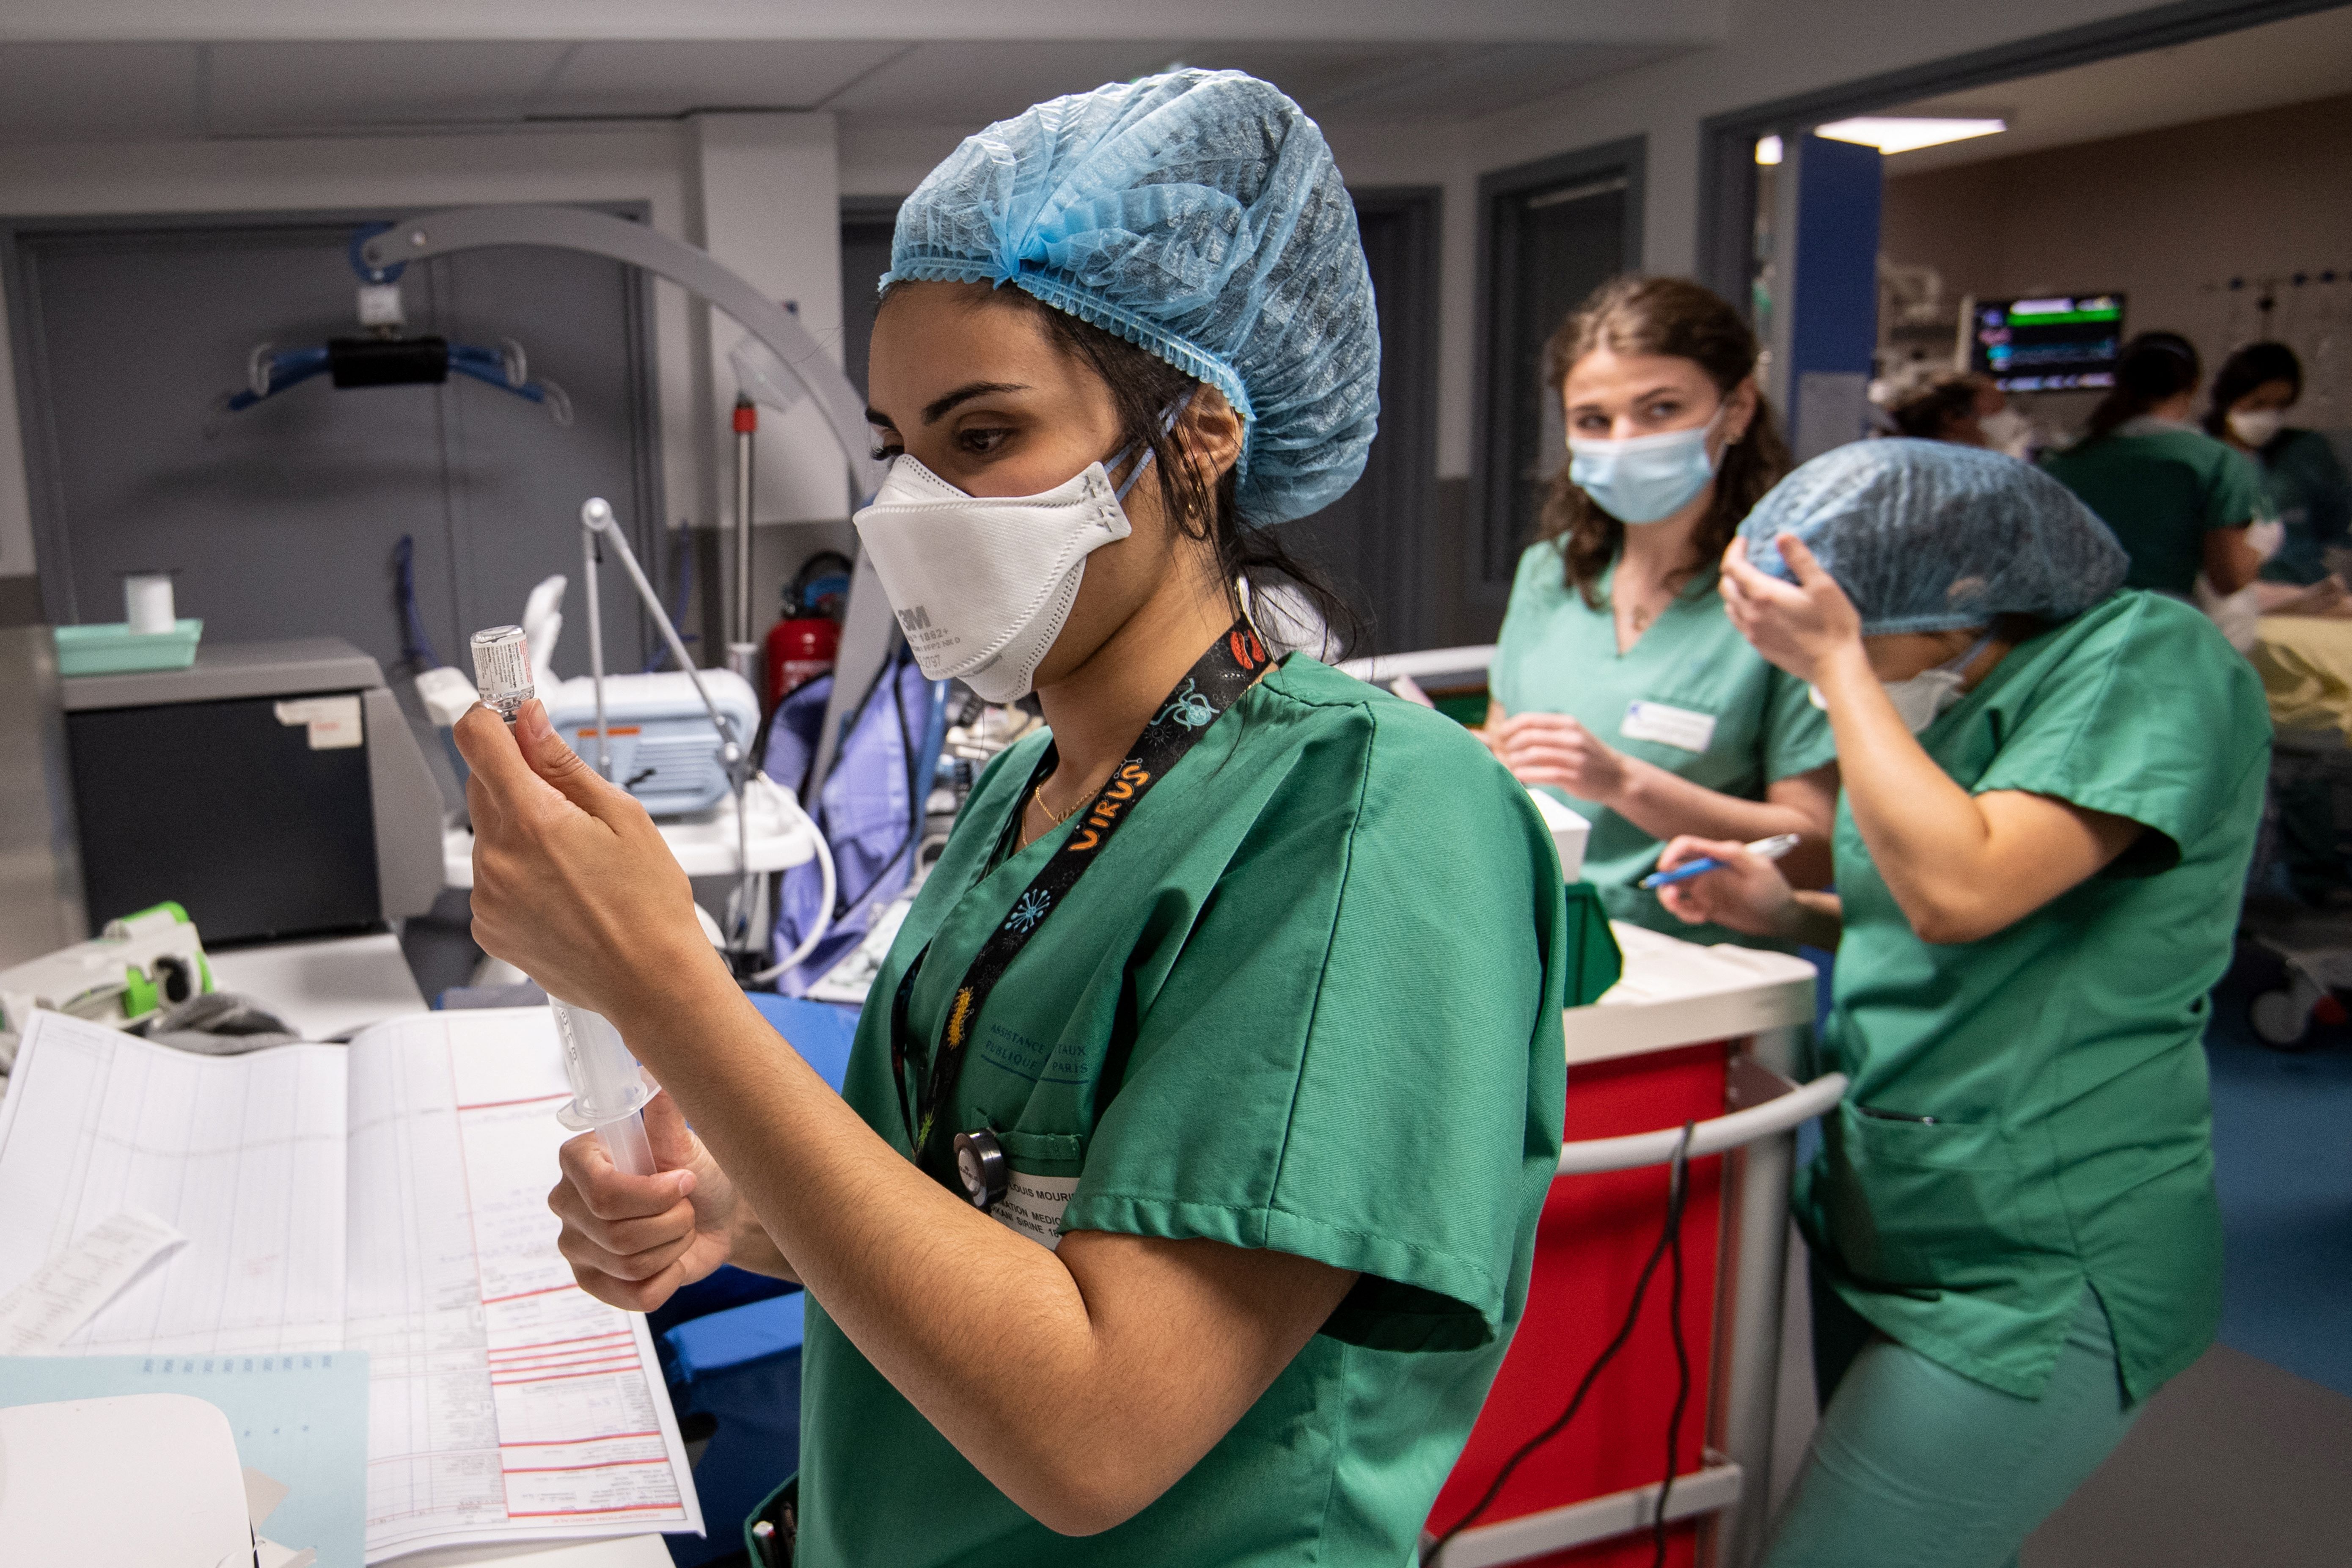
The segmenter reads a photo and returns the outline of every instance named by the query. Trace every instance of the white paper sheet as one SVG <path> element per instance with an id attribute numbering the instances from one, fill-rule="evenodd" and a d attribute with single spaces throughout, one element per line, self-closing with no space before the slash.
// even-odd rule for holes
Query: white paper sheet
<path id="1" fill-rule="evenodd" d="M 552 1113 L 568 1096 L 551 1017 L 543 1008 L 414 1016 L 373 1026 L 344 1047 L 290 1045 L 227 1058 L 194 1057 L 60 1015 L 37 1015 L 0 1110 L 0 1291 L 16 1287 L 100 1220 L 135 1204 L 184 1230 L 188 1245 L 142 1275 L 63 1346 L 69 1353 L 362 1348 L 371 1352 L 367 1560 L 457 1543 L 701 1529 L 698 1504 L 644 1318 L 606 1308 L 578 1289 L 554 1245 L 559 1225 L 544 1204 L 565 1132 Z"/>
<path id="2" fill-rule="evenodd" d="M 334 1350 L 341 1345 L 343 1315 L 345 1053 L 340 1046 L 289 1045 L 228 1058 L 177 1051 L 96 1024 L 42 1011 L 26 1029 L 0 1115 L 0 1290 L 13 1289 L 89 1230 L 125 1207 L 160 1217 L 189 1238 L 164 1264 L 142 1274 L 60 1347 L 68 1353 L 211 1353 Z"/>
<path id="3" fill-rule="evenodd" d="M 159 1255 L 185 1242 L 185 1236 L 159 1219 L 136 1209 L 126 1208 L 83 1234 L 67 1249 L 0 1300 L 0 1355 L 46 1354 L 55 1351 Z"/>

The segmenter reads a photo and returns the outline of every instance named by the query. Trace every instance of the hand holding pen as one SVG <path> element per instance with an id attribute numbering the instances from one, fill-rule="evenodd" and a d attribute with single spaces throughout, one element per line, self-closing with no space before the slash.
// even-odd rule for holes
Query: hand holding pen
<path id="1" fill-rule="evenodd" d="M 1710 871 L 1725 868 L 1728 862 L 1714 856 L 1706 856 L 1666 870 L 1656 871 L 1646 877 L 1637 885 L 1644 890 L 1652 890 L 1686 881 Z M 1745 847 L 1748 853 L 1768 861 L 1779 861 L 1796 847 L 1801 839 L 1797 834 L 1780 834 L 1748 843 Z"/>

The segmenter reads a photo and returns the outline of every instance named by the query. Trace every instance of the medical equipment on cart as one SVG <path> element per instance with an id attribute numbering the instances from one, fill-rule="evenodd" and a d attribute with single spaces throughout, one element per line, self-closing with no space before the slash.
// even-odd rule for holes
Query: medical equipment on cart
<path id="1" fill-rule="evenodd" d="M 215 988 L 196 927 L 180 904 L 168 901 L 106 923 L 100 936 L 0 972 L 0 1028 L 21 1033 L 36 1008 L 52 1010 L 120 1027 Z"/>
<path id="2" fill-rule="evenodd" d="M 604 719 L 598 720 L 594 679 L 579 676 L 557 684 L 546 696 L 550 722 L 583 756 L 596 756 L 600 771 L 635 797 L 656 816 L 697 813 L 713 808 L 731 792 L 730 768 L 697 686 L 698 679 L 718 709 L 729 741 L 740 755 L 748 752 L 759 724 L 759 702 L 750 685 L 729 669 L 612 674 L 605 678 Z"/>

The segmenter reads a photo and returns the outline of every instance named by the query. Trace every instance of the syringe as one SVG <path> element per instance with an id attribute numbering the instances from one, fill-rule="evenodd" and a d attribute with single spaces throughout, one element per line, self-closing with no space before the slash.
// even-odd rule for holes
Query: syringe
<path id="1" fill-rule="evenodd" d="M 556 999 L 549 997 L 574 1098 L 556 1115 L 568 1128 L 596 1131 L 615 1168 L 628 1174 L 649 1175 L 656 1173 L 640 1109 L 654 1094 L 617 1029 L 599 1014 Z M 481 700 L 512 725 L 521 706 L 534 696 L 528 647 L 521 628 L 508 625 L 479 631 L 470 639 Z"/>

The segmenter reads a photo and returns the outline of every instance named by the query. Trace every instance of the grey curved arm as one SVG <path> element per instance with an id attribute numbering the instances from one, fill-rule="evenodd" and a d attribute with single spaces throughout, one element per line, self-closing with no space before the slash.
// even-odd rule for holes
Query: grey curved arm
<path id="1" fill-rule="evenodd" d="M 1838 1103 L 1849 1084 L 1846 1075 L 1832 1072 L 1757 1106 L 1696 1123 L 1691 1137 L 1689 1158 L 1716 1154 L 1762 1138 L 1786 1132 Z M 1650 1132 L 1570 1142 L 1563 1148 L 1557 1173 L 1561 1175 L 1592 1173 L 1665 1163 L 1672 1159 L 1683 1135 L 1680 1127 Z"/>
<path id="2" fill-rule="evenodd" d="M 845 376 L 794 317 L 705 252 L 640 224 L 582 208 L 558 205 L 506 205 L 436 211 L 406 220 L 364 242 L 361 253 L 370 267 L 381 268 L 468 249 L 504 245 L 527 245 L 581 251 L 633 265 L 674 283 L 720 310 L 767 346 L 804 387 L 826 419 L 864 497 L 878 488 L 883 469 L 873 460 L 863 403 Z"/>
<path id="3" fill-rule="evenodd" d="M 862 398 L 795 318 L 709 254 L 643 225 L 582 208 L 556 205 L 507 205 L 442 210 L 413 217 L 363 242 L 361 252 L 369 266 L 381 268 L 468 249 L 505 245 L 529 245 L 579 251 L 626 263 L 663 278 L 722 310 L 769 348 L 810 394 L 843 451 L 856 493 L 855 502 L 878 489 L 885 469 L 873 457 Z M 898 627 L 863 550 L 857 555 L 831 692 L 807 780 L 809 805 L 828 775 L 849 715 L 890 658 Z M 693 668 L 679 652 L 680 668 Z"/>

